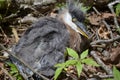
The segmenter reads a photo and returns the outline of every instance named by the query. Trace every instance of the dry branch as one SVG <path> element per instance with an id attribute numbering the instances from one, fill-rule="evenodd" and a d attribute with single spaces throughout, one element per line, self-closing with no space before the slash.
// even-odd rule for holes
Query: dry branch
<path id="1" fill-rule="evenodd" d="M 115 1 L 108 4 L 109 9 L 111 10 L 112 14 L 115 14 L 113 7 L 113 5 L 118 4 L 116 3 L 120 3 L 120 0 L 115 0 Z M 118 29 L 119 28 L 120 28 L 118 23 L 117 18 L 118 17 L 114 16 L 114 23 Z"/>
<path id="2" fill-rule="evenodd" d="M 97 76 L 101 78 L 102 79 L 106 79 L 113 78 L 113 75 L 95 75 L 93 76 Z"/>
<path id="3" fill-rule="evenodd" d="M 106 66 L 101 59 L 99 57 L 95 51 L 91 51 L 90 54 L 91 55 L 92 55 L 97 62 L 107 73 L 107 74 L 111 75 L 112 74 L 112 70 L 108 67 L 107 68 L 107 64 Z"/>
<path id="4" fill-rule="evenodd" d="M 1 70 L 11 79 L 9 80 L 15 80 L 9 73 L 7 70 L 0 66 Z"/>
<path id="5" fill-rule="evenodd" d="M 118 36 L 112 39 L 104 40 L 100 40 L 94 41 L 90 43 L 91 46 L 94 45 L 101 43 L 108 43 L 116 41 L 119 41 L 120 40 L 120 36 Z"/>

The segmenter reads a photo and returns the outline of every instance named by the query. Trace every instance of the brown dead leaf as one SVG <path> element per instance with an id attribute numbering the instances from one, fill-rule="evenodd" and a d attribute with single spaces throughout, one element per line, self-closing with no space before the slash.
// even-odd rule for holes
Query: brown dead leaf
<path id="1" fill-rule="evenodd" d="M 116 64 L 120 63 L 120 47 L 116 47 L 118 48 L 113 48 L 110 55 L 110 58 L 113 63 Z"/>
<path id="2" fill-rule="evenodd" d="M 19 39 L 18 34 L 15 28 L 13 27 L 12 26 L 12 31 L 15 37 L 16 42 L 18 42 Z"/>
<path id="3" fill-rule="evenodd" d="M 106 18 L 113 17 L 116 15 L 109 13 L 102 13 L 102 18 Z"/>
<path id="4" fill-rule="evenodd" d="M 76 74 L 76 71 L 75 66 L 69 66 L 66 71 L 68 72 L 66 73 L 75 74 Z"/>
<path id="5" fill-rule="evenodd" d="M 109 54 L 110 52 L 110 57 L 106 58 L 103 58 L 104 62 L 109 64 L 109 63 L 116 66 L 116 67 L 120 69 L 120 47 L 116 47 L 118 48 L 114 48 L 110 49 Z"/>
<path id="6" fill-rule="evenodd" d="M 99 34 L 100 38 L 105 39 L 109 39 L 110 37 L 110 32 L 106 30 L 107 29 L 103 26 L 105 25 L 101 25 L 101 26 L 98 30 L 98 36 Z"/>
<path id="7" fill-rule="evenodd" d="M 107 13 L 101 13 L 101 15 L 98 15 L 94 13 L 91 13 L 93 14 L 89 16 L 88 19 L 92 25 L 99 25 L 99 22 L 103 19 L 111 17 L 114 17 L 116 15 L 109 13 L 105 12 Z"/>
<path id="8" fill-rule="evenodd" d="M 93 66 L 86 66 L 86 67 L 88 70 L 88 72 L 93 73 L 97 72 L 96 68 Z"/>
<path id="9" fill-rule="evenodd" d="M 94 14 L 90 16 L 89 15 L 88 19 L 92 25 L 99 25 L 99 21 L 101 20 L 101 17 L 95 14 Z"/>
<path id="10" fill-rule="evenodd" d="M 5 64 L 0 62 L 0 67 L 3 67 L 4 65 Z"/>
<path id="11" fill-rule="evenodd" d="M 120 69 L 120 63 L 115 66 Z"/>
<path id="12" fill-rule="evenodd" d="M 0 75 L 2 75 L 4 73 L 1 69 L 0 71 Z"/>

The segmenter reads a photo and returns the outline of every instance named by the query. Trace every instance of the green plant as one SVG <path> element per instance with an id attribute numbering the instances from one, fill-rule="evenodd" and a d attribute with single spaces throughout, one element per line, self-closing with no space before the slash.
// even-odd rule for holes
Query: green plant
<path id="1" fill-rule="evenodd" d="M 88 11 L 91 9 L 91 6 L 88 6 L 86 7 L 82 5 L 81 10 L 86 13 Z"/>
<path id="2" fill-rule="evenodd" d="M 65 3 L 56 3 L 56 5 L 54 6 L 61 8 L 66 6 Z"/>
<path id="3" fill-rule="evenodd" d="M 0 9 L 5 7 L 5 4 L 6 0 L 0 0 Z"/>
<path id="4" fill-rule="evenodd" d="M 116 16 L 119 16 L 120 14 L 120 3 L 115 6 L 115 10 Z"/>
<path id="5" fill-rule="evenodd" d="M 120 72 L 114 65 L 113 68 L 113 76 L 114 78 L 103 79 L 106 80 L 120 80 Z"/>
<path id="6" fill-rule="evenodd" d="M 10 66 L 10 70 L 9 73 L 17 79 L 15 80 L 23 80 L 23 79 L 18 70 L 16 66 L 13 64 L 9 62 L 7 62 L 7 65 Z"/>
<path id="7" fill-rule="evenodd" d="M 73 65 L 75 65 L 77 70 L 78 77 L 80 77 L 80 75 L 82 71 L 84 64 L 92 66 L 99 66 L 93 59 L 89 58 L 87 58 L 88 52 L 88 50 L 84 51 L 82 54 L 78 55 L 77 52 L 70 48 L 67 48 L 68 55 L 72 57 L 73 59 L 65 61 L 67 62 L 56 64 L 55 67 L 57 67 L 56 72 L 55 70 L 54 80 L 56 80 L 60 74 L 64 69 L 65 71 L 67 67 Z"/>
<path id="8" fill-rule="evenodd" d="M 114 80 L 120 80 L 120 71 L 118 70 L 117 69 L 114 65 L 113 67 L 113 72 Z"/>

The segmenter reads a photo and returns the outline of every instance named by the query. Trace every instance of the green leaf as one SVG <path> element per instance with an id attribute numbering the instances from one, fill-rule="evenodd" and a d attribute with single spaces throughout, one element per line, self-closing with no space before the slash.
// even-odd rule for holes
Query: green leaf
<path id="1" fill-rule="evenodd" d="M 11 70 L 10 73 L 12 75 L 17 73 L 19 72 L 15 70 Z"/>
<path id="2" fill-rule="evenodd" d="M 105 80 L 115 80 L 111 78 L 107 78 L 109 79 L 102 79 Z"/>
<path id="3" fill-rule="evenodd" d="M 120 80 L 120 73 L 114 65 L 113 70 L 114 80 Z"/>
<path id="4" fill-rule="evenodd" d="M 62 72 L 63 68 L 57 68 L 55 72 L 54 79 L 55 80 L 57 79 L 61 72 Z"/>
<path id="5" fill-rule="evenodd" d="M 23 79 L 20 74 L 19 76 L 18 74 L 17 79 L 18 80 L 23 80 Z"/>
<path id="6" fill-rule="evenodd" d="M 78 76 L 79 78 L 82 71 L 83 66 L 79 61 L 76 65 Z"/>
<path id="7" fill-rule="evenodd" d="M 54 66 L 56 67 L 65 67 L 65 63 L 59 63 Z"/>
<path id="8" fill-rule="evenodd" d="M 70 56 L 76 59 L 80 58 L 79 57 L 77 53 L 77 52 L 70 48 L 67 48 L 67 51 L 69 55 Z"/>
<path id="9" fill-rule="evenodd" d="M 76 64 L 78 61 L 79 60 L 69 60 L 65 62 L 65 66 L 67 66 L 65 67 Z"/>
<path id="10" fill-rule="evenodd" d="M 84 4 L 82 3 L 78 4 L 77 2 L 78 5 L 77 6 L 81 9 L 79 10 L 83 10 L 81 11 L 85 13 L 92 8 L 90 7 L 92 6 L 84 6 Z M 88 0 L 86 0 L 86 1 L 87 1 Z"/>
<path id="11" fill-rule="evenodd" d="M 0 0 L 0 9 L 4 9 L 5 6 L 6 8 L 6 0 Z"/>
<path id="12" fill-rule="evenodd" d="M 82 53 L 80 56 L 80 59 L 85 59 L 83 58 L 87 57 L 88 53 L 88 49 L 83 52 Z"/>
<path id="13" fill-rule="evenodd" d="M 20 74 L 17 73 L 13 75 L 15 76 L 16 77 Z"/>
<path id="14" fill-rule="evenodd" d="M 93 59 L 89 58 L 85 59 L 84 58 L 81 62 L 91 66 L 99 66 Z"/>
<path id="15" fill-rule="evenodd" d="M 23 79 L 19 72 L 17 68 L 13 63 L 7 62 L 6 63 L 9 67 L 10 65 L 10 69 L 9 73 L 17 79 L 15 80 L 23 80 Z"/>
<path id="16" fill-rule="evenodd" d="M 115 8 L 116 14 L 118 17 L 120 13 L 120 3 L 116 5 L 116 10 Z"/>

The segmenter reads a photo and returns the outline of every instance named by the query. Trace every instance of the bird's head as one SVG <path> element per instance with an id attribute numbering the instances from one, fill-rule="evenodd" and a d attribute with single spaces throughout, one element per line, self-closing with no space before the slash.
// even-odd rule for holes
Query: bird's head
<path id="1" fill-rule="evenodd" d="M 58 13 L 57 14 L 53 14 L 52 13 L 53 17 L 57 17 L 59 19 L 64 22 L 64 24 L 68 25 L 70 27 L 77 32 L 84 36 L 88 38 L 88 37 L 87 33 L 86 28 L 83 23 L 84 19 L 85 21 L 85 16 L 81 10 L 75 6 L 74 5 L 73 0 L 68 0 L 68 4 L 67 2 L 68 7 L 67 8 L 59 9 L 58 11 L 58 9 L 54 11 Z"/>

